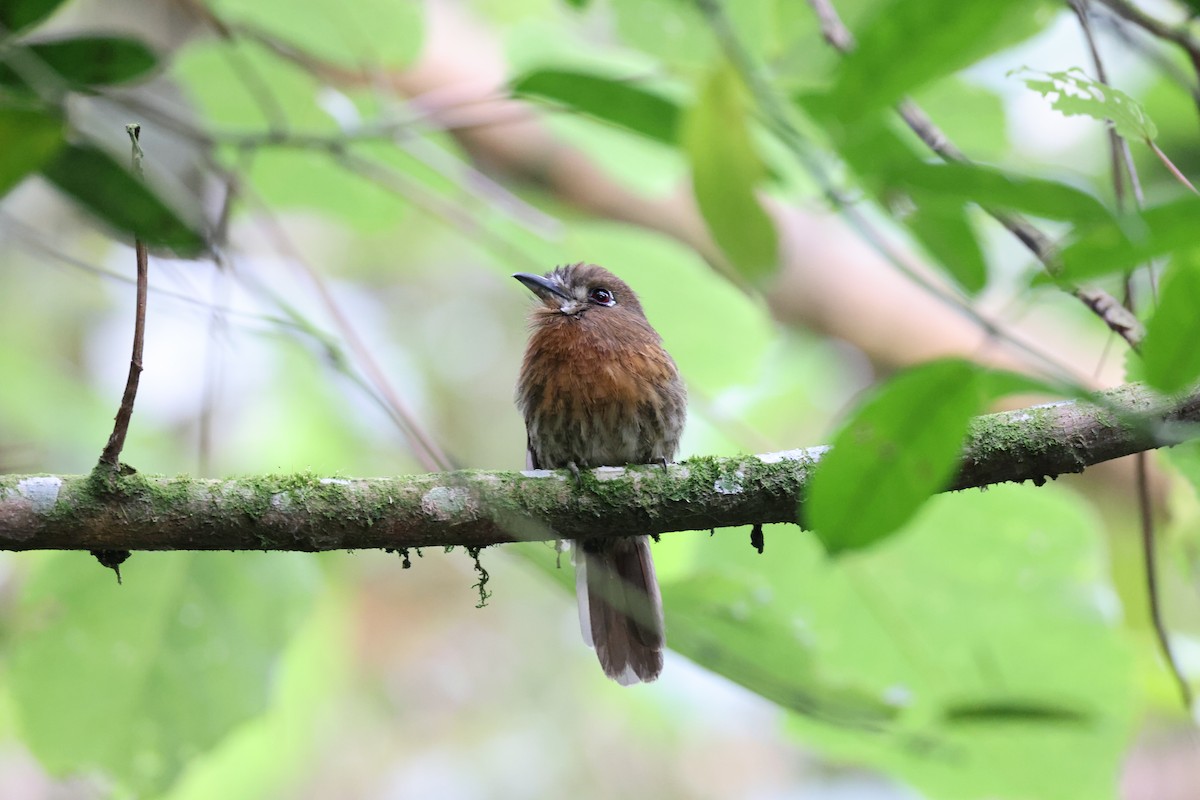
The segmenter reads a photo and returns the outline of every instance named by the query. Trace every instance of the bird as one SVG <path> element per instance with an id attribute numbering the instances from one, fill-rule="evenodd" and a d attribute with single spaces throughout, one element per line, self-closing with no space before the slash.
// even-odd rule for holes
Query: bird
<path id="1" fill-rule="evenodd" d="M 649 323 L 638 298 L 628 284 L 601 266 L 583 262 L 561 266 L 544 275 L 521 273 L 513 274 L 538 300 L 530 316 L 530 335 L 517 382 L 516 403 L 525 420 L 527 436 L 527 466 L 532 469 L 568 469 L 578 478 L 582 469 L 633 464 L 668 464 L 676 454 L 686 418 L 687 391 L 676 364 L 663 346 L 661 337 Z M 646 534 L 582 539 L 573 545 L 580 621 L 584 639 L 595 651 L 606 675 L 623 685 L 654 681 L 662 671 L 665 636 L 661 595 Z"/>

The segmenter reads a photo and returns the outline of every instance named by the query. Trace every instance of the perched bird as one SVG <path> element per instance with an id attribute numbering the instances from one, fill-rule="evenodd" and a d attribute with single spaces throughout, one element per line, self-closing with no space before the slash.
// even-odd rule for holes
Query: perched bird
<path id="1" fill-rule="evenodd" d="M 526 422 L 529 467 L 545 469 L 566 468 L 574 472 L 594 467 L 669 462 L 675 455 L 686 417 L 686 390 L 676 366 L 646 318 L 636 294 L 622 280 L 598 265 L 581 263 L 559 267 L 545 276 L 522 273 L 513 275 L 540 299 L 531 316 L 531 334 L 517 385 L 516 400 Z M 576 543 L 576 583 L 583 638 L 595 649 L 605 673 L 623 685 L 656 679 L 662 669 L 664 637 L 662 603 L 648 542 L 645 535 L 583 540 Z"/>

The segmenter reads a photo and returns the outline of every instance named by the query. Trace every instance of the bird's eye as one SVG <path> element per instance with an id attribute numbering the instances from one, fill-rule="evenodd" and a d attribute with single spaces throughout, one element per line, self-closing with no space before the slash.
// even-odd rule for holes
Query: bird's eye
<path id="1" fill-rule="evenodd" d="M 594 303 L 605 306 L 611 306 L 615 304 L 615 299 L 613 295 L 609 290 L 602 288 L 593 288 L 589 294 L 589 299 Z"/>

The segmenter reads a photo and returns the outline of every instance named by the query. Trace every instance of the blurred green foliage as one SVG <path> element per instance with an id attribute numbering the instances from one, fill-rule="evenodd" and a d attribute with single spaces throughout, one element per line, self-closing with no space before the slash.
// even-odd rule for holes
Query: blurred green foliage
<path id="1" fill-rule="evenodd" d="M 474 161 L 472 133 L 494 120 L 447 92 L 407 99 L 395 86 L 447 22 L 412 2 L 211 2 L 212 18 L 160 42 L 41 27 L 61 4 L 27 0 L 0 4 L 0 232 L 0 341 L 0 464 L 15 471 L 87 471 L 106 433 L 127 340 L 128 270 L 133 233 L 188 262 L 155 259 L 146 373 L 125 458 L 143 471 L 394 473 L 421 469 L 371 361 L 416 420 L 464 465 L 517 468 L 524 438 L 509 399 L 523 340 L 524 297 L 506 275 L 584 258 L 627 275 L 688 381 L 692 403 L 684 454 L 717 454 L 835 442 L 811 490 L 813 534 L 771 525 L 759 556 L 742 530 L 665 537 L 656 547 L 671 649 L 784 714 L 786 735 L 833 762 L 869 767 L 932 798 L 1110 798 L 1137 719 L 1172 703 L 1148 636 L 1128 510 L 1062 487 L 1006 487 L 928 499 L 945 484 L 968 419 L 997 398 L 1046 385 L 949 359 L 902 371 L 857 400 L 876 375 L 845 343 L 783 326 L 787 282 L 772 283 L 788 250 L 773 212 L 821 200 L 854 207 L 919 251 L 951 282 L 953 303 L 1015 291 L 1013 258 L 981 224 L 983 208 L 1049 221 L 1061 251 L 1060 284 L 1130 279 L 1140 288 L 1153 258 L 1171 257 L 1155 301 L 1138 303 L 1149 334 L 1130 371 L 1169 392 L 1196 382 L 1198 202 L 1144 153 L 1146 208 L 1110 202 L 1109 178 L 1081 159 L 1073 175 L 1036 173 L 1014 117 L 1020 81 L 981 80 L 1011 70 L 1069 11 L 1041 0 L 1000 4 L 921 0 L 835 1 L 857 42 L 845 58 L 824 47 L 811 7 L 791 0 L 685 4 L 674 0 L 481 0 L 467 5 L 508 63 L 495 91 L 536 98 L 559 142 L 645 201 L 683 190 L 734 272 L 725 273 L 684 239 L 594 217 L 541 177 L 523 185 Z M 398 559 L 352 562 L 298 555 L 135 554 L 120 586 L 81 552 L 0 560 L 3 677 L 0 728 L 56 776 L 98 773 L 114 797 L 304 797 L 306 777 L 359 754 L 326 734 L 327 712 L 405 731 L 416 750 L 461 718 L 481 719 L 462 739 L 527 726 L 549 692 L 551 744 L 609 751 L 608 726 L 630 753 L 678 747 L 715 684 L 688 691 L 676 661 L 653 694 L 611 699 L 573 631 L 559 652 L 543 619 L 528 621 L 519 563 L 569 589 L 574 579 L 540 543 L 487 554 L 495 607 L 473 612 L 469 561 L 414 557 L 414 571 L 460 570 L 380 615 L 373 605 L 401 580 Z M 1120 76 L 1127 93 L 1100 86 L 1067 63 L 1026 81 L 1063 111 L 1148 141 L 1158 124 L 1175 163 L 1195 165 L 1194 109 L 1167 72 Z M 977 164 L 937 164 L 890 108 L 912 95 Z M 96 106 L 143 121 L 148 181 L 132 176 L 123 130 L 97 127 Z M 1195 631 L 1197 613 L 1178 544 L 1166 584 L 1181 629 Z M 587 695 L 599 743 L 562 739 L 562 696 Z M 1194 446 L 1172 452 L 1189 493 L 1200 478 Z M 581 791 L 626 795 L 625 770 L 612 769 Z M 389 647 L 408 648 L 409 684 L 382 668 Z M 511 796 L 562 796 L 525 773 Z M 487 58 L 474 38 L 456 52 L 456 66 Z M 465 116 L 455 128 L 429 115 L 439 102 Z M 1031 290 L 1009 302 L 1050 306 L 1060 297 Z M 494 683 L 507 658 L 526 682 Z M 658 796 L 696 796 L 682 777 Z M 424 702 L 439 731 L 417 729 Z M 588 767 L 575 751 L 561 757 L 576 773 Z M 1173 493 L 1182 521 L 1200 517 Z"/>

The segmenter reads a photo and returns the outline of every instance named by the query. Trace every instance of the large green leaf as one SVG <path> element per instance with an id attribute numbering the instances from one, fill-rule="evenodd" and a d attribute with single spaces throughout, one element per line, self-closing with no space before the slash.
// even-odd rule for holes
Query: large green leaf
<path id="1" fill-rule="evenodd" d="M 273 682 L 271 704 L 266 713 L 252 719 L 200 759 L 194 759 L 165 800 L 259 800 L 270 797 L 284 798 L 297 784 L 297 777 L 311 769 L 313 759 L 329 745 L 325 736 L 331 705 L 345 700 L 350 681 L 361 681 L 360 664 L 351 665 L 357 654 L 353 638 L 355 605 L 341 592 L 321 592 L 316 609 L 294 635 L 281 656 Z"/>
<path id="2" fill-rule="evenodd" d="M 993 161 L 1006 158 L 1010 148 L 1004 103 L 996 91 L 982 86 L 960 75 L 946 77 L 913 92 L 913 99 L 961 150 L 982 161 Z M 923 153 L 929 152 L 927 146 L 922 143 L 918 146 Z"/>
<path id="3" fill-rule="evenodd" d="M 739 80 L 727 65 L 713 73 L 706 81 L 684 124 L 683 144 L 692 168 L 694 192 L 705 222 L 717 243 L 738 271 L 751 281 L 761 281 L 774 272 L 777 262 L 777 235 L 774 226 L 755 196 L 755 189 L 767 172 L 754 146 L 747 121 L 747 111 Z"/>
<path id="4" fill-rule="evenodd" d="M 1190 196 L 1144 209 L 1122 219 L 1083 227 L 1075 241 L 1063 250 L 1060 257 L 1062 270 L 1058 277 L 1065 282 L 1077 283 L 1108 274 L 1130 270 L 1145 265 L 1149 260 L 1166 254 L 1200 247 L 1200 227 L 1196 224 L 1200 216 L 1200 197 Z"/>
<path id="5" fill-rule="evenodd" d="M 310 556 L 247 553 L 231 554 L 138 553 L 122 567 L 123 586 L 84 553 L 68 553 L 46 558 L 25 590 L 20 613 L 28 626 L 15 641 L 10 660 L 10 687 L 27 746 L 56 775 L 100 770 L 141 796 L 165 790 L 192 757 L 215 744 L 235 726 L 265 709 L 277 656 L 305 614 L 315 574 Z"/>
<path id="6" fill-rule="evenodd" d="M 917 198 L 918 208 L 903 219 L 905 224 L 945 270 L 967 293 L 974 295 L 983 289 L 987 281 L 987 268 L 983 253 L 963 206 L 958 204 L 940 202 L 927 194 Z"/>
<path id="7" fill-rule="evenodd" d="M 676 103 L 656 93 L 647 90 L 629 81 L 618 80 L 580 71 L 545 69 L 529 73 L 512 82 L 512 90 L 515 94 L 540 97 L 552 100 L 578 112 L 584 113 L 672 146 L 678 142 L 680 110 Z"/>
<path id="8" fill-rule="evenodd" d="M 393 230 L 411 205 L 396 194 L 340 165 L 326 153 L 284 148 L 259 152 L 248 175 L 263 199 L 281 208 L 307 207 L 331 214 L 360 230 L 367 232 Z M 378 152 L 380 169 L 392 168 L 397 155 L 392 145 L 374 145 L 356 148 L 356 152 Z"/>
<path id="9" fill-rule="evenodd" d="M 901 373 L 876 391 L 852 415 L 834 439 L 811 480 L 805 509 L 808 522 L 831 553 L 863 547 L 883 538 L 907 521 L 932 494 L 945 487 L 953 475 L 970 418 L 979 412 L 984 400 L 979 368 L 968 362 L 956 359 L 931 362 Z"/>
<path id="10" fill-rule="evenodd" d="M 883 689 L 906 706 L 904 715 L 881 736 L 869 736 L 802 715 L 795 718 L 793 726 L 802 739 L 835 759 L 872 766 L 910 784 L 933 800 L 1093 800 L 1116 796 L 1116 780 L 1131 731 L 1136 683 L 1120 623 L 1112 611 L 1101 523 L 1082 501 L 1055 487 L 1006 486 L 935 497 L 903 533 L 869 551 L 833 562 L 821 572 L 794 558 L 774 587 L 789 579 L 801 585 L 808 601 L 790 612 L 812 641 L 819 667 L 851 685 Z"/>
<path id="11" fill-rule="evenodd" d="M 987 275 L 983 253 L 963 207 L 968 197 L 924 189 L 917 180 L 908 181 L 906 175 L 922 176 L 930 166 L 922 160 L 909 141 L 898 134 L 890 112 L 867 115 L 852 123 L 847 123 L 828 113 L 819 96 L 801 94 L 793 99 L 808 113 L 816 116 L 826 125 L 831 138 L 837 142 L 839 153 L 857 175 L 861 185 L 885 206 L 896 206 L 898 193 L 904 194 L 899 205 L 906 207 L 915 203 L 917 209 L 904 215 L 902 221 L 946 273 L 968 293 L 974 294 L 985 286 Z"/>
<path id="12" fill-rule="evenodd" d="M 799 739 L 835 762 L 874 768 L 936 800 L 1094 800 L 1110 796 L 1129 737 L 1136 685 L 1120 622 L 1113 613 L 1101 524 L 1082 499 L 1053 485 L 1036 487 L 1027 483 L 933 497 L 898 536 L 845 558 L 829 559 L 817 539 L 791 525 L 765 525 L 765 552 L 761 556 L 749 545 L 746 528 L 666 535 L 653 548 L 661 569 L 668 646 L 677 653 L 793 712 L 789 723 Z M 555 553 L 542 543 L 513 546 L 567 592 L 575 589 L 570 567 L 555 568 Z M 978 380 L 992 392 L 1029 388 L 1031 381 L 1001 373 L 984 373 Z M 674 674 L 669 660 L 663 680 Z"/>
<path id="13" fill-rule="evenodd" d="M 60 150 L 56 157 L 42 168 L 43 175 L 65 193 L 101 220 L 119 231 L 140 237 L 147 245 L 168 248 L 181 256 L 193 256 L 205 249 L 205 237 L 150 190 L 147 185 L 118 164 L 104 152 L 88 145 L 73 145 Z"/>
<path id="14" fill-rule="evenodd" d="M 867 551 L 831 561 L 814 538 L 788 525 L 765 525 L 765 554 L 755 553 L 742 529 L 719 530 L 715 536 L 684 534 L 664 536 L 654 557 L 686 550 L 689 573 L 662 585 L 670 649 L 789 710 L 792 729 L 804 743 L 836 761 L 879 769 L 935 800 L 1089 800 L 1113 796 L 1115 778 L 1130 732 L 1135 683 L 1119 622 L 1111 615 L 1101 527 L 1082 500 L 1055 487 L 1007 486 L 935 497 L 900 535 Z M 555 553 L 542 544 L 516 546 L 568 592 L 574 585 L 569 567 L 555 569 Z"/>
<path id="15" fill-rule="evenodd" d="M 856 687 L 825 671 L 820 664 L 820 654 L 805 630 L 795 624 L 794 610 L 773 602 L 772 594 L 763 590 L 763 579 L 750 573 L 725 572 L 701 573 L 667 584 L 663 594 L 670 646 L 782 707 L 839 727 L 880 730 L 895 720 L 902 708 L 887 700 L 884 688 Z"/>
<path id="16" fill-rule="evenodd" d="M 157 65 L 157 57 L 144 43 L 133 39 L 117 37 L 88 36 L 32 44 L 13 49 L 19 52 L 10 53 L 7 62 L 0 62 L 0 86 L 24 87 L 30 76 L 13 67 L 24 63 L 50 69 L 69 84 L 76 86 L 107 85 L 126 82 L 145 75 Z"/>
<path id="17" fill-rule="evenodd" d="M 1099 200 L 1086 192 L 1056 181 L 1014 175 L 997 169 L 973 164 L 957 163 L 935 164 L 910 162 L 893 166 L 887 176 L 893 186 L 910 191 L 926 192 L 943 201 L 972 202 L 989 209 L 1024 212 L 1036 216 L 1091 225 L 1112 221 L 1112 216 Z"/>
<path id="18" fill-rule="evenodd" d="M 1040 381 L 1011 373 L 988 370 L 961 359 L 932 361 L 902 372 L 877 389 L 856 409 L 833 439 L 832 449 L 824 455 L 810 483 L 804 518 L 831 553 L 861 548 L 881 540 L 908 521 L 931 495 L 945 488 L 956 471 L 962 444 L 971 418 L 995 398 L 1014 393 L 1053 390 Z"/>
<path id="19" fill-rule="evenodd" d="M 18 32 L 36 24 L 51 16 L 65 0 L 4 0 L 0 5 L 0 39 L 6 34 Z"/>
<path id="20" fill-rule="evenodd" d="M 1200 375 L 1200 274 L 1200 248 L 1178 253 L 1162 279 L 1158 307 L 1148 323 L 1141 351 L 1144 361 L 1145 380 L 1153 386 L 1165 392 L 1179 391 L 1196 382 Z"/>
<path id="21" fill-rule="evenodd" d="M 4 143 L 0 150 L 0 198 L 17 185 L 25 176 L 36 171 L 55 154 L 63 144 L 63 122 L 57 114 L 42 109 L 0 106 L 0 142 Z"/>
<path id="22" fill-rule="evenodd" d="M 307 134 L 318 133 L 333 135 L 338 132 L 337 123 L 313 101 L 321 89 L 321 82 L 311 74 L 253 42 L 239 39 L 234 41 L 202 39 L 191 42 L 173 58 L 170 67 L 172 77 L 181 83 L 212 125 L 247 130 L 283 129 Z M 265 96 L 259 87 L 270 86 L 270 92 Z"/>
<path id="23" fill-rule="evenodd" d="M 857 46 L 840 65 L 828 95 L 828 104 L 841 119 L 853 120 L 865 113 L 896 102 L 905 94 L 934 79 L 958 71 L 990 53 L 1028 37 L 1049 20 L 1037 13 L 1043 3 L 1039 0 L 1015 0 L 999 3 L 949 2 L 943 0 L 890 0 L 879 5 L 860 30 L 856 30 Z"/>

